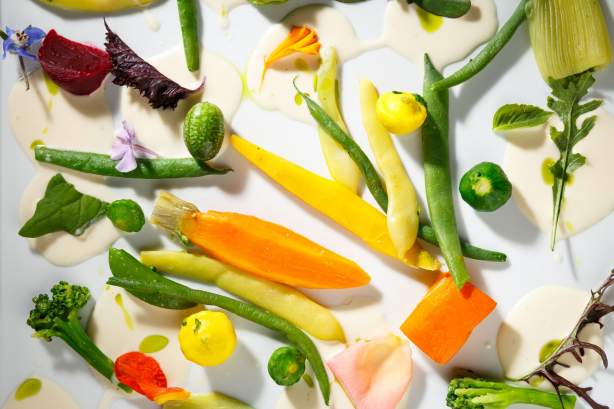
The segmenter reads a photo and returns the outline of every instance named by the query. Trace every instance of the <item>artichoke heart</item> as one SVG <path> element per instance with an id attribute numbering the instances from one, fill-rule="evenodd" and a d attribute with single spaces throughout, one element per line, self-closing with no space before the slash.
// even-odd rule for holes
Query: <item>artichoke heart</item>
<path id="1" fill-rule="evenodd" d="M 526 10 L 528 18 L 531 44 L 540 70 L 545 79 L 560 79 L 595 68 L 601 68 L 609 64 L 612 60 L 612 49 L 607 26 L 599 0 L 530 0 Z"/>

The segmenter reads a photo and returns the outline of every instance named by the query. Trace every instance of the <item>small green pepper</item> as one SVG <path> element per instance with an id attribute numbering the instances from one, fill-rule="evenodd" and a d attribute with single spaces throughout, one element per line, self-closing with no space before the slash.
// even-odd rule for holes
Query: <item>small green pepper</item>
<path id="1" fill-rule="evenodd" d="M 287 346 L 276 349 L 268 360 L 268 371 L 270 376 L 278 385 L 289 386 L 298 382 L 301 378 L 305 371 L 305 355 L 296 348 Z"/>
<path id="2" fill-rule="evenodd" d="M 123 199 L 121 200 L 117 200 L 111 203 L 107 209 L 106 215 L 111 221 L 116 228 L 126 232 L 137 232 L 141 230 L 145 223 L 145 218 L 142 208 L 135 202 L 128 199 Z"/>
<path id="3" fill-rule="evenodd" d="M 512 186 L 501 167 L 496 164 L 489 162 L 484 162 L 475 166 L 462 176 L 459 188 L 462 197 L 465 202 L 478 211 L 491 212 L 496 210 L 505 204 L 511 196 L 512 192 Z"/>

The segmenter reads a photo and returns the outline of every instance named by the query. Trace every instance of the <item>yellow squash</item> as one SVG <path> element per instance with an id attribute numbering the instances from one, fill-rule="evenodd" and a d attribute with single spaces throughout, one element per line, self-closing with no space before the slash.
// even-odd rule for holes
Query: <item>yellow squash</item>
<path id="1" fill-rule="evenodd" d="M 393 243 L 399 255 L 404 255 L 414 246 L 417 237 L 419 225 L 419 210 L 416 193 L 396 150 L 391 137 L 387 130 L 378 120 L 376 114 L 376 106 L 379 96 L 377 90 L 371 81 L 362 80 L 360 84 L 360 97 L 363 126 L 366 132 L 379 169 L 382 174 L 386 187 L 389 199 L 387 213 L 388 230 Z"/>
<path id="2" fill-rule="evenodd" d="M 95 13 L 113 12 L 136 8 L 148 6 L 157 0 L 39 0 L 37 1 L 50 7 L 62 9 Z"/>
<path id="3" fill-rule="evenodd" d="M 404 256 L 399 257 L 388 232 L 386 216 L 354 193 L 339 183 L 326 179 L 259 147 L 236 135 L 232 135 L 231 142 L 236 150 L 262 171 L 293 194 L 315 209 L 321 212 L 363 240 L 372 248 L 391 257 L 398 259 L 411 267 L 421 268 L 427 270 L 437 270 L 440 266 L 438 260 L 420 247 L 417 242 Z"/>
<path id="4" fill-rule="evenodd" d="M 146 265 L 169 274 L 215 285 L 224 290 L 272 312 L 286 319 L 316 338 L 327 341 L 334 341 L 345 342 L 345 337 L 342 328 L 330 310 L 316 303 L 297 290 L 285 285 L 271 282 L 242 272 L 232 267 L 203 255 L 198 255 L 177 251 L 142 251 L 140 260 Z"/>

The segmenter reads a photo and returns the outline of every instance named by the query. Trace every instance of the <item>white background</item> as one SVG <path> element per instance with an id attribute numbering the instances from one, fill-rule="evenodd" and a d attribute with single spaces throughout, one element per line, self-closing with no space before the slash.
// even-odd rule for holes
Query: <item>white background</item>
<path id="1" fill-rule="evenodd" d="M 521 296 L 540 285 L 555 283 L 588 289 L 600 283 L 614 266 L 614 217 L 610 217 L 584 233 L 559 244 L 556 258 L 548 249 L 547 238 L 526 220 L 512 201 L 494 214 L 478 214 L 461 201 L 457 203 L 461 233 L 475 244 L 505 251 L 511 260 L 505 265 L 468 262 L 475 282 L 499 303 L 498 308 L 475 332 L 458 356 L 444 368 L 432 363 L 415 348 L 416 368 L 409 408 L 444 408 L 447 381 L 454 367 L 467 367 L 491 376 L 501 376 L 494 344 L 500 321 Z M 17 77 L 17 62 L 12 58 L 1 63 L 1 107 L 0 164 L 1 168 L 0 343 L 0 400 L 4 400 L 23 379 L 34 374 L 56 380 L 85 408 L 96 408 L 103 390 L 82 362 L 59 341 L 48 344 L 30 338 L 31 330 L 25 323 L 32 297 L 62 278 L 89 286 L 96 296 L 109 273 L 104 255 L 72 268 L 58 268 L 31 252 L 25 239 L 17 236 L 19 199 L 34 172 L 31 165 L 19 149 L 8 127 L 6 99 Z M 228 149 L 219 161 L 231 165 L 235 171 L 228 176 L 204 178 L 182 183 L 135 181 L 113 181 L 122 196 L 137 198 L 148 214 L 155 189 L 181 186 L 181 195 L 205 208 L 249 213 L 283 224 L 355 260 L 372 275 L 374 288 L 352 292 L 383 295 L 389 323 L 398 326 L 424 294 L 426 288 L 419 280 L 421 274 L 373 253 L 353 237 L 288 195 L 247 165 Z M 452 164 L 456 178 L 479 161 L 502 162 L 505 141 L 490 131 L 493 112 L 504 103 L 525 102 L 544 106 L 548 90 L 535 66 L 524 27 L 495 61 L 475 79 L 455 91 L 452 101 Z M 260 408 L 273 408 L 281 391 L 266 375 L 266 360 L 278 341 L 256 326 L 236 319 L 241 347 L 228 364 L 208 370 L 212 388 L 232 395 Z M 320 174 L 327 174 L 314 129 L 273 112 L 264 112 L 247 99 L 235 117 L 233 125 L 235 132 Z M 368 53 L 343 65 L 342 96 L 343 108 L 353 134 L 363 147 L 368 147 L 359 119 L 358 80 L 364 76 L 373 80 L 380 90 L 402 89 L 421 91 L 420 69 L 386 48 Z M 221 54 L 241 68 L 267 27 L 303 2 L 291 1 L 287 4 L 265 8 L 243 6 L 231 12 L 229 29 L 221 29 L 216 14 L 203 4 L 205 47 Z M 29 0 L 1 0 L 0 23 L 18 28 L 31 24 L 47 29 L 55 28 L 69 38 L 102 46 L 105 33 L 101 17 L 54 13 Z M 109 22 L 141 55 L 150 56 L 180 44 L 175 1 L 167 0 L 150 10 L 163 23 L 160 32 L 150 31 L 141 12 L 110 16 Z M 382 31 L 385 0 L 375 0 L 353 5 L 331 3 L 349 16 L 361 38 L 376 39 Z M 407 138 L 398 145 L 409 171 L 424 199 L 419 140 Z M 614 373 L 601 371 L 587 382 L 597 387 L 593 395 L 601 403 L 614 404 Z M 606 98 L 606 109 L 614 113 L 614 68 L 599 73 L 595 94 Z M 161 240 L 151 228 L 116 245 L 135 253 L 143 247 L 158 247 Z M 516 1 L 496 0 L 500 21 L 505 21 L 514 9 Z M 141 400 L 129 403 L 118 403 L 112 407 L 146 408 L 152 405 Z M 606 346 L 614 360 L 613 324 L 606 335 Z M 611 29 L 614 1 L 604 1 Z M 109 100 L 117 100 L 118 90 L 108 85 Z M 329 294 L 331 300 L 347 297 L 347 293 Z M 594 195 L 610 187 L 594 186 Z M 208 385 L 195 385 L 199 392 L 209 390 Z"/>

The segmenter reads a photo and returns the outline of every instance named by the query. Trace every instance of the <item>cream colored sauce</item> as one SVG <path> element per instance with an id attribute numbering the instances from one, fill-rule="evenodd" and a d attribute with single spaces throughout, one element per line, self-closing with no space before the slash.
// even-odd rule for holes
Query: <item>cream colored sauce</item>
<path id="1" fill-rule="evenodd" d="M 242 95 L 242 80 L 236 68 L 230 63 L 216 54 L 207 52 L 201 52 L 201 66 L 204 72 L 198 73 L 191 73 L 186 69 L 185 56 L 182 48 L 178 47 L 170 51 L 147 60 L 152 64 L 162 73 L 183 86 L 192 89 L 196 88 L 202 82 L 202 78 L 206 77 L 204 92 L 179 102 L 178 107 L 174 110 L 153 110 L 146 99 L 140 95 L 138 91 L 126 87 L 122 88 L 121 103 L 121 115 L 136 131 L 139 142 L 164 157 L 190 157 L 183 141 L 182 130 L 183 121 L 188 110 L 197 102 L 208 101 L 218 105 L 224 114 L 226 122 L 230 122 L 241 101 Z"/>
<path id="2" fill-rule="evenodd" d="M 287 36 L 293 26 L 308 26 L 317 32 L 322 47 L 331 46 L 337 50 L 340 63 L 349 60 L 374 47 L 374 45 L 367 45 L 359 40 L 351 23 L 340 11 L 331 7 L 320 5 L 311 5 L 296 9 L 283 19 L 280 23 L 273 26 L 266 32 L 249 59 L 246 72 L 246 80 L 249 93 L 254 101 L 263 108 L 269 110 L 277 110 L 294 119 L 309 123 L 312 121 L 305 104 L 297 104 L 295 100 L 296 92 L 292 85 L 293 78 L 298 77 L 297 84 L 302 91 L 314 94 L 314 76 L 319 66 L 320 61 L 318 56 L 309 56 L 295 53 L 272 64 L 266 72 L 263 79 L 264 62 L 266 58 Z"/>
<path id="3" fill-rule="evenodd" d="M 73 409 L 79 409 L 79 407 L 72 397 L 57 384 L 49 379 L 39 378 L 42 382 L 42 386 L 39 392 L 32 396 L 19 401 L 14 398 L 14 394 L 13 392 L 2 408 L 5 409 L 33 409 L 50 408 Z"/>
<path id="4" fill-rule="evenodd" d="M 464 59 L 479 45 L 491 38 L 497 30 L 497 17 L 496 8 L 493 0 L 472 0 L 472 9 L 464 16 L 457 19 L 444 19 L 443 24 L 436 31 L 428 32 L 422 26 L 415 5 L 409 5 L 405 0 L 392 0 L 387 3 L 384 24 L 383 43 L 396 51 L 402 56 L 417 64 L 422 64 L 423 54 L 428 53 L 434 65 L 438 68 L 442 68 L 451 63 Z M 454 39 L 454 46 L 450 45 L 450 39 Z"/>
<path id="5" fill-rule="evenodd" d="M 21 83 L 15 84 L 9 96 L 9 121 L 18 144 L 32 162 L 38 171 L 21 197 L 20 218 L 22 223 L 30 218 L 34 212 L 37 202 L 42 198 L 49 179 L 57 173 L 62 173 L 68 182 L 73 183 L 77 190 L 109 202 L 115 199 L 110 189 L 103 184 L 105 178 L 66 171 L 47 165 L 40 165 L 34 161 L 31 143 L 37 139 L 52 147 L 107 153 L 111 145 L 114 133 L 113 120 L 102 89 L 87 97 L 71 95 L 61 90 L 52 93 L 45 81 L 41 70 L 33 72 L 30 78 L 31 90 L 27 92 Z M 60 232 L 29 240 L 32 249 L 42 255 L 53 264 L 61 266 L 75 265 L 105 251 L 120 235 L 107 219 L 103 218 L 86 230 L 83 235 L 76 237 L 66 233 Z"/>
<path id="6" fill-rule="evenodd" d="M 614 150 L 614 117 L 601 108 L 597 111 L 598 119 L 595 127 L 588 136 L 574 147 L 574 151 L 583 154 L 587 159 L 587 163 L 573 173 L 573 182 L 566 187 L 565 200 L 561 214 L 560 233 L 561 238 L 581 232 L 609 215 L 614 209 L 614 167 L 611 155 Z M 558 150 L 548 135 L 548 126 L 513 131 L 506 135 L 508 143 L 506 149 L 503 164 L 505 171 L 513 186 L 513 198 L 526 217 L 543 231 L 549 233 L 551 228 L 552 208 L 552 188 L 544 180 L 542 173 L 542 165 L 547 158 L 559 158 Z M 561 127 L 557 119 L 553 119 L 551 124 Z M 595 195 L 595 187 L 599 187 L 599 193 Z"/>
<path id="7" fill-rule="evenodd" d="M 98 347 L 114 360 L 119 356 L 128 352 L 139 351 L 139 346 L 143 338 L 153 334 L 166 336 L 170 341 L 164 349 L 150 355 L 158 361 L 168 380 L 169 386 L 181 386 L 186 380 L 189 363 L 184 357 L 178 342 L 178 334 L 182 319 L 199 309 L 201 307 L 188 310 L 174 310 L 164 309 L 150 305 L 131 295 L 121 288 L 106 286 L 97 301 L 89 323 L 88 332 Z M 118 306 L 115 300 L 116 294 L 121 294 L 124 308 L 134 321 L 134 326 L 131 330 L 125 323 L 123 309 Z"/>
<path id="8" fill-rule="evenodd" d="M 208 7 L 214 11 L 218 17 L 219 22 L 221 27 L 224 28 L 228 27 L 229 23 L 229 19 L 228 17 L 231 10 L 241 5 L 249 4 L 247 0 L 204 0 Z"/>
<path id="9" fill-rule="evenodd" d="M 500 362 L 506 377 L 512 379 L 518 379 L 530 373 L 540 365 L 539 358 L 540 351 L 545 344 L 553 340 L 561 340 L 566 338 L 571 332 L 582 314 L 590 299 L 590 294 L 576 289 L 558 286 L 545 286 L 536 289 L 524 296 L 513 308 L 502 323 L 497 336 L 497 349 Z M 570 368 L 557 367 L 557 372 L 571 381 L 578 384 L 585 380 L 600 367 L 601 363 L 599 356 L 593 351 L 587 349 L 583 364 L 579 365 L 569 353 L 559 360 L 571 366 Z M 580 339 L 590 342 L 599 346 L 603 346 L 603 333 L 597 324 L 591 324 L 584 329 L 580 335 Z M 543 386 L 547 386 L 545 381 Z"/>
<path id="10" fill-rule="evenodd" d="M 377 301 L 366 297 L 352 298 L 341 304 L 330 308 L 344 330 L 348 343 L 352 343 L 362 339 L 374 339 L 395 331 L 386 321 L 384 317 L 384 307 L 381 301 Z M 331 405 L 327 406 L 322 399 L 316 379 L 312 372 L 307 371 L 312 377 L 315 385 L 311 387 L 303 380 L 292 386 L 285 389 L 276 405 L 276 409 L 325 409 L 329 408 L 340 409 L 351 409 L 355 408 L 339 383 L 335 381 L 332 372 L 326 367 L 331 383 Z M 345 349 L 345 344 L 320 341 L 313 339 L 325 363 L 330 359 Z M 407 408 L 410 387 L 399 404 L 397 408 Z"/>

